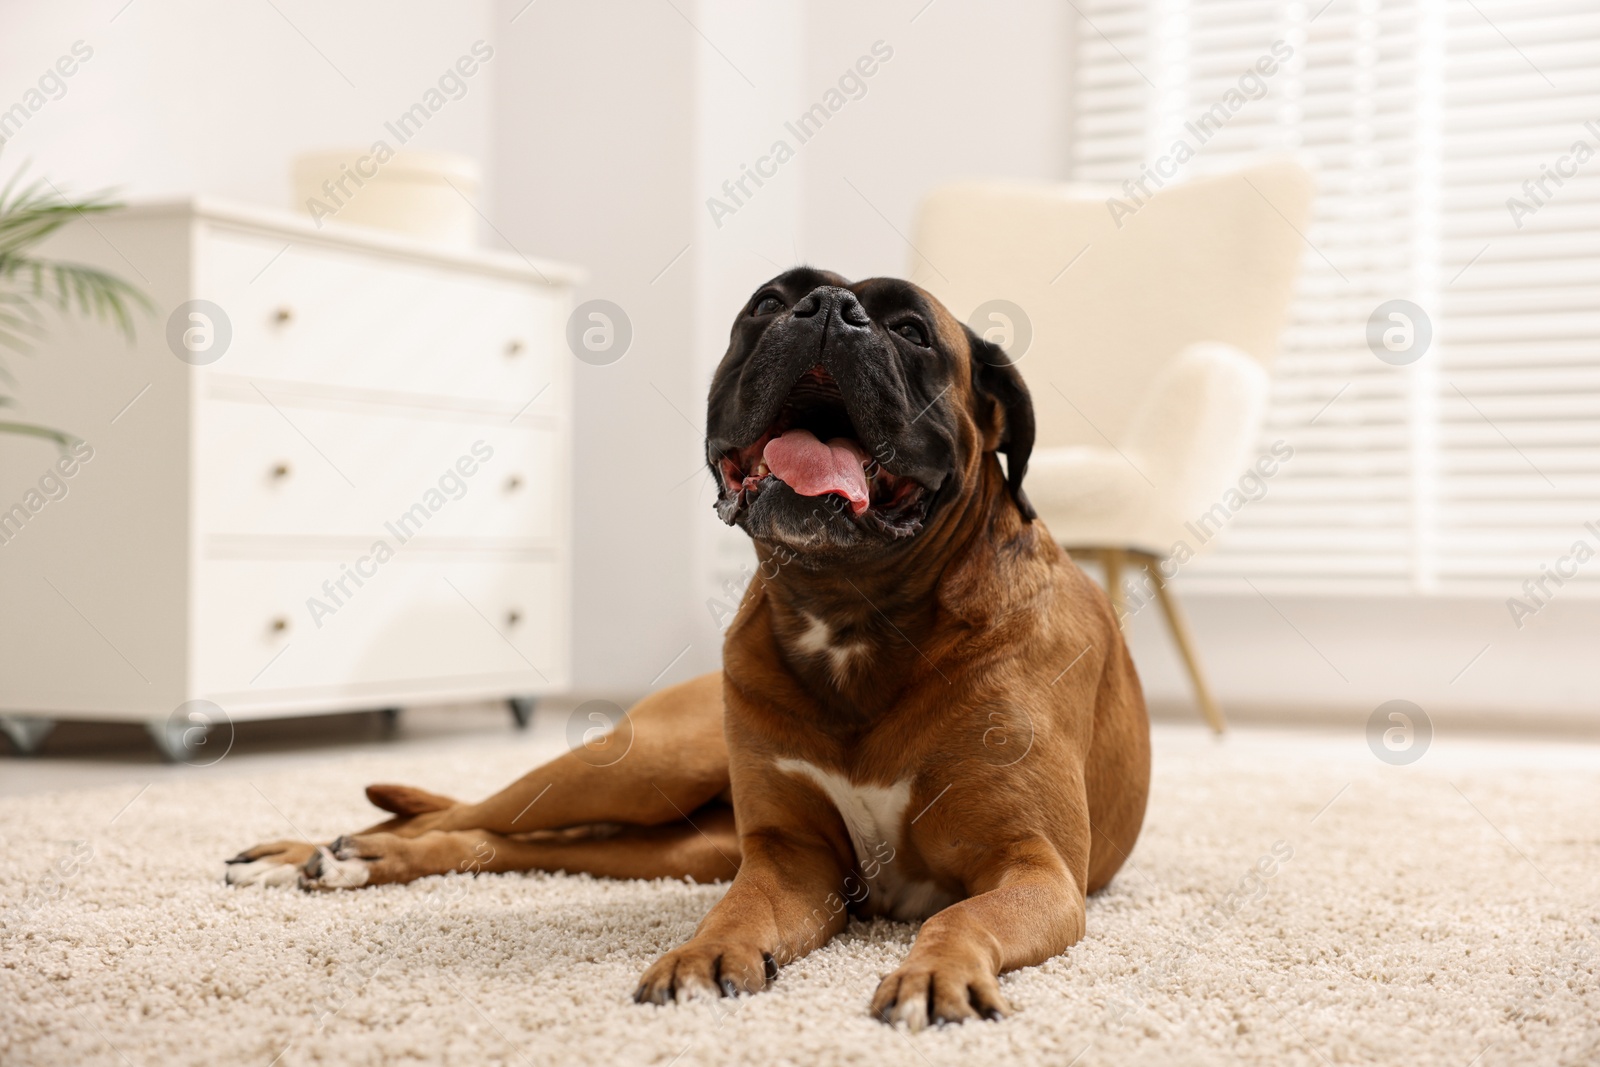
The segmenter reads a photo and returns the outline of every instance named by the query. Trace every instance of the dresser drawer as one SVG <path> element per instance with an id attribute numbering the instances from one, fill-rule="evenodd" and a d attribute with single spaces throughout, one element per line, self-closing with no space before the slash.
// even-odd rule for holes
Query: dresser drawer
<path id="1" fill-rule="evenodd" d="M 229 696 L 276 690 L 334 690 L 382 683 L 432 685 L 454 679 L 490 678 L 510 688 L 541 691 L 565 684 L 566 636 L 560 624 L 567 602 L 555 562 L 522 558 L 498 560 L 479 554 L 436 554 L 403 546 L 382 563 L 364 551 L 313 560 L 213 560 L 200 563 L 197 576 L 195 681 L 199 691 L 227 708 Z M 358 586 L 351 572 L 365 573 Z"/>
<path id="2" fill-rule="evenodd" d="M 35 421 L 89 435 L 94 450 L 69 454 L 76 472 L 50 483 L 56 456 L 46 447 L 0 443 L 0 510 L 22 500 L 0 546 L 0 713 L 161 723 L 187 700 L 214 699 L 236 719 L 408 706 L 560 691 L 570 685 L 571 386 L 575 361 L 564 336 L 576 269 L 494 251 L 447 248 L 376 229 L 333 223 L 321 228 L 299 214 L 205 200 L 139 204 L 60 227 L 39 248 L 43 257 L 130 276 L 159 308 L 128 340 L 103 323 L 52 331 L 47 355 L 14 366 Z M 218 304 L 208 346 L 203 322 L 184 317 Z"/>
<path id="3" fill-rule="evenodd" d="M 227 374 L 488 401 L 516 410 L 538 395 L 529 411 L 554 410 L 560 390 L 550 390 L 564 327 L 566 290 L 544 290 L 481 274 L 210 229 L 204 239 L 199 295 L 219 305 L 229 317 L 233 336 L 226 352 L 210 367 Z"/>
<path id="4" fill-rule="evenodd" d="M 300 406 L 283 400 L 248 402 L 207 397 L 199 403 L 196 436 L 196 516 L 201 536 L 385 537 L 395 543 L 418 535 L 430 538 L 496 538 L 548 542 L 560 538 L 565 462 L 562 432 L 554 426 L 462 421 L 351 405 Z M 270 386 L 259 397 L 273 397 Z"/>

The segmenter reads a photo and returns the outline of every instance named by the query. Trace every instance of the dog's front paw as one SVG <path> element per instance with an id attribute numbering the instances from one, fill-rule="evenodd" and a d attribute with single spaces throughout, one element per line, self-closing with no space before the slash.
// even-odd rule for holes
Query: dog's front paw
<path id="1" fill-rule="evenodd" d="M 1000 993 L 997 978 L 986 967 L 971 961 L 933 959 L 908 961 L 882 980 L 873 998 L 871 1008 L 874 1016 L 891 1025 L 903 1023 L 913 1030 L 919 1030 L 931 1024 L 1002 1018 L 1011 1010 Z"/>
<path id="2" fill-rule="evenodd" d="M 665 1004 L 670 1002 L 685 1003 L 701 997 L 733 996 L 762 990 L 776 975 L 776 966 L 771 955 L 754 944 L 740 942 L 696 939 L 663 956 L 645 972 L 634 995 L 635 1002 L 642 1003 Z"/>

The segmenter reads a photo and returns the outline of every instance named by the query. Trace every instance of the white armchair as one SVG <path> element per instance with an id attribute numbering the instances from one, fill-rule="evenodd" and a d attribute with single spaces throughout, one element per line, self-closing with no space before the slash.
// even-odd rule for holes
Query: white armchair
<path id="1" fill-rule="evenodd" d="M 1207 512 L 1242 475 L 1261 432 L 1270 374 L 1301 259 L 1312 198 L 1311 176 L 1295 163 L 1273 162 L 1231 174 L 1171 185 L 1138 203 L 1122 189 L 967 182 L 935 189 L 923 203 L 916 230 L 911 278 L 1012 353 L 1033 395 L 1039 429 L 1025 489 L 1054 536 L 1076 556 L 1098 560 L 1120 619 L 1127 616 L 1123 569 L 1131 563 L 1143 569 L 1173 631 L 1206 719 L 1219 732 L 1224 720 L 1208 689 L 1186 625 L 1158 566 L 1181 540 L 1196 553 L 1207 547 L 1184 529 Z"/>

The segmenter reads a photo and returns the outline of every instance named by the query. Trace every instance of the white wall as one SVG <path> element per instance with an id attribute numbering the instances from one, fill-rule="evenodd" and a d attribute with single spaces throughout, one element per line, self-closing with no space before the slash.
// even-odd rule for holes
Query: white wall
<path id="1" fill-rule="evenodd" d="M 289 159 L 300 151 L 368 145 L 383 134 L 383 124 L 417 101 L 475 40 L 490 39 L 489 0 L 438 5 L 420 0 L 361 0 L 333 5 L 304 0 L 227 4 L 194 0 L 53 0 L 49 3 L 9 4 L 0 13 L 0 111 L 24 100 L 39 78 L 79 41 L 93 53 L 65 83 L 65 92 L 31 114 L 0 151 L 0 174 L 31 160 L 30 172 L 80 192 L 116 185 L 125 196 L 146 198 L 200 192 L 279 207 L 289 206 Z M 486 160 L 490 154 L 491 87 L 482 72 L 426 126 L 408 147 L 462 152 Z"/>
<path id="2" fill-rule="evenodd" d="M 604 298 L 623 307 L 634 329 L 631 347 L 616 364 L 575 366 L 575 681 L 581 691 L 630 695 L 686 677 L 695 648 L 674 664 L 674 657 L 694 643 L 692 601 L 694 547 L 690 517 L 699 480 L 704 396 L 693 384 L 694 281 L 698 253 L 692 248 L 695 188 L 696 50 L 702 41 L 671 5 L 638 0 L 588 4 L 504 0 L 495 7 L 495 42 L 504 60 L 496 69 L 495 158 L 489 213 L 502 233 L 520 249 L 582 264 L 591 275 L 576 299 Z"/>
<path id="3" fill-rule="evenodd" d="M 1600 603 L 1579 599 L 1555 600 L 1518 631 L 1501 600 L 1473 598 L 1273 596 L 1271 605 L 1247 590 L 1238 595 L 1186 595 L 1181 578 L 1175 583 L 1193 628 L 1202 660 L 1227 715 L 1238 721 L 1315 720 L 1360 727 L 1379 704 L 1398 698 L 1420 705 L 1438 728 L 1513 727 L 1530 730 L 1597 731 L 1600 699 L 1592 666 L 1596 634 L 1600 632 Z M 1157 606 L 1141 610 L 1129 628 L 1130 641 L 1149 703 L 1163 716 L 1199 721 L 1189 684 Z"/>
<path id="4" fill-rule="evenodd" d="M 818 0 L 807 7 L 808 47 L 806 59 L 809 104 L 878 39 L 893 49 L 893 56 L 870 81 L 867 96 L 845 108 L 806 148 L 806 196 L 802 254 L 818 264 L 851 277 L 906 274 L 914 252 L 909 244 L 916 205 L 933 186 L 970 177 L 1046 181 L 1065 179 L 1068 156 L 1069 79 L 1073 28 L 1071 7 L 1051 0 L 998 0 L 988 3 L 915 0 L 889 5 L 862 5 L 843 0 Z"/>

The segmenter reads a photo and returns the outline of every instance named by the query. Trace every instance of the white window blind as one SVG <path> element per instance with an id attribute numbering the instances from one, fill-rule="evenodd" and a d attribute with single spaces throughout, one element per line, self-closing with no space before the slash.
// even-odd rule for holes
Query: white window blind
<path id="1" fill-rule="evenodd" d="M 1268 154 L 1295 153 L 1316 170 L 1319 192 L 1297 298 L 1279 357 L 1264 445 L 1281 438 L 1296 450 L 1263 497 L 1240 511 L 1212 554 L 1191 565 L 1195 579 L 1236 586 L 1239 575 L 1282 588 L 1345 592 L 1485 592 L 1505 597 L 1558 563 L 1578 584 L 1600 589 L 1600 562 L 1563 561 L 1580 540 L 1600 551 L 1600 2 L 1589 0 L 1080 0 L 1074 142 L 1076 178 L 1119 186 L 1184 142 L 1196 151 L 1183 176 L 1231 169 Z M 1415 302 L 1431 319 L 1432 343 L 1424 356 L 1408 366 L 1390 366 L 1367 346 L 1367 322 L 1379 305 L 1396 298 Z M 1272 75 L 1245 76 L 1265 56 L 1277 61 Z M 1200 143 L 1199 118 L 1225 114 Z M 1595 153 L 1586 163 L 1572 158 L 1579 141 Z M 1514 213 L 1511 197 L 1533 209 Z"/>

